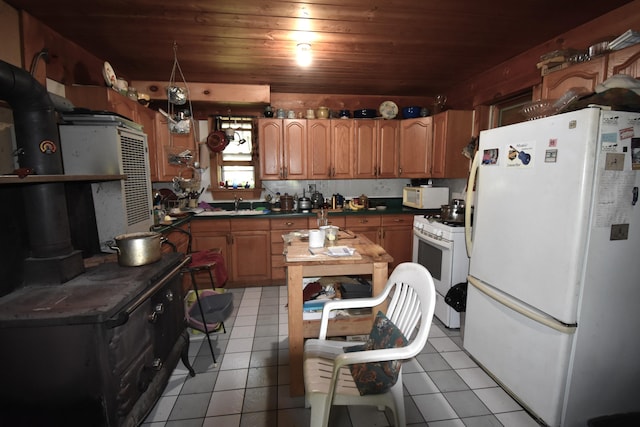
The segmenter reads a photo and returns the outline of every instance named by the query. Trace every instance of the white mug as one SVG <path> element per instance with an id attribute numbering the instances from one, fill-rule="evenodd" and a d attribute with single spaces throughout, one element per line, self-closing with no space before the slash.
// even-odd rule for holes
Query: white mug
<path id="1" fill-rule="evenodd" d="M 325 235 L 324 230 L 314 229 L 310 230 L 309 231 L 309 247 L 312 248 L 320 248 L 324 246 Z"/>

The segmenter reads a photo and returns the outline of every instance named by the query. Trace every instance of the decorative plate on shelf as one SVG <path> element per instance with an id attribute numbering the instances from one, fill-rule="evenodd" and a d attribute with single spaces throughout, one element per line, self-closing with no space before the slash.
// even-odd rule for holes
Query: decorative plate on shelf
<path id="1" fill-rule="evenodd" d="M 112 67 L 109 62 L 105 61 L 104 63 L 103 70 L 103 76 L 108 87 L 113 87 L 116 85 L 117 79 L 116 75 Z"/>
<path id="2" fill-rule="evenodd" d="M 394 102 L 390 101 L 385 101 L 380 105 L 379 110 L 379 111 L 381 115 L 384 119 L 392 119 L 396 117 L 398 113 L 398 107 Z"/>

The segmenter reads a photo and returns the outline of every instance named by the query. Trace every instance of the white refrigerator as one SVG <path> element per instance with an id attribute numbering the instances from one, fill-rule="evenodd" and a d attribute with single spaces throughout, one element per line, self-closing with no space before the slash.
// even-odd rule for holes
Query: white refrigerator
<path id="1" fill-rule="evenodd" d="M 470 263 L 464 347 L 483 368 L 540 421 L 549 426 L 584 427 L 590 419 L 600 416 L 640 411 L 640 206 L 637 202 L 640 170 L 640 114 L 587 108 L 577 111 L 481 132 L 469 184 L 476 189 L 473 230 L 468 230 L 467 241 Z"/>

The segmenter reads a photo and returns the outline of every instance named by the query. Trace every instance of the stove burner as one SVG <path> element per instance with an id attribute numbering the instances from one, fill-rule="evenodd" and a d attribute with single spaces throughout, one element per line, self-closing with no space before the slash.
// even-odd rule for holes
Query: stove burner
<path id="1" fill-rule="evenodd" d="M 441 215 L 435 215 L 425 214 L 423 217 L 429 221 L 432 221 L 444 224 L 453 227 L 464 227 L 464 221 L 455 221 L 447 220 L 442 218 Z"/>

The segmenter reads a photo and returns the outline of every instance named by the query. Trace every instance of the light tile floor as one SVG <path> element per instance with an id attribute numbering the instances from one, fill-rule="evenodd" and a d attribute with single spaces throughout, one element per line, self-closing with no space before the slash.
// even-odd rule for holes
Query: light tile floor
<path id="1" fill-rule="evenodd" d="M 289 397 L 287 302 L 286 286 L 277 287 L 229 289 L 234 295 L 234 311 L 225 323 L 227 334 L 217 333 L 211 335 L 218 364 L 214 366 L 204 335 L 196 333 L 191 335 L 190 359 L 197 374 L 191 378 L 181 362 L 175 369 L 163 394 L 142 425 L 149 427 L 309 427 L 310 410 L 304 408 L 304 397 Z M 428 343 L 420 354 L 403 365 L 407 425 L 437 427 L 499 427 L 538 427 L 537 423 L 463 351 L 459 330 L 450 330 L 434 318 Z M 390 414 L 365 407 L 333 407 L 329 425 L 339 427 L 379 427 L 392 425 Z"/>

